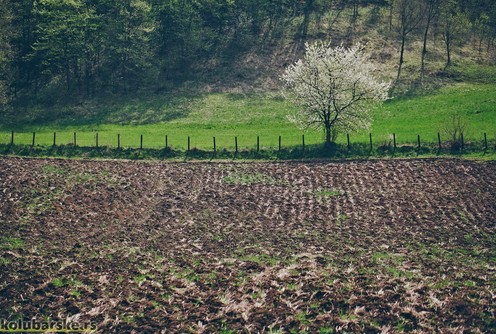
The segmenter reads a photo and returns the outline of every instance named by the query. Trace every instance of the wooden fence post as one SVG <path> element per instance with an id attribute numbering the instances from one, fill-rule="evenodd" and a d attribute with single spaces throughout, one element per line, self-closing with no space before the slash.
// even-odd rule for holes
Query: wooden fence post
<path id="1" fill-rule="evenodd" d="M 12 131 L 11 134 L 11 138 L 10 145 L 13 145 L 14 143 L 14 131 Z"/>
<path id="2" fill-rule="evenodd" d="M 305 137 L 303 133 L 302 136 L 302 149 L 305 150 Z"/>
<path id="3" fill-rule="evenodd" d="M 213 140 L 213 149 L 215 155 L 216 153 L 216 138 L 214 135 Z"/>
<path id="4" fill-rule="evenodd" d="M 417 143 L 418 141 L 418 149 L 422 148 L 421 147 L 420 135 L 418 133 Z"/>
<path id="5" fill-rule="evenodd" d="M 118 143 L 117 148 L 120 149 L 121 147 L 120 138 L 120 134 L 117 135 L 118 139 Z"/>
<path id="6" fill-rule="evenodd" d="M 397 147 L 396 140 L 396 135 L 397 134 L 393 133 L 393 147 L 395 151 Z"/>
<path id="7" fill-rule="evenodd" d="M 96 133 L 95 141 L 96 147 L 97 149 L 99 146 L 99 135 L 97 131 Z"/>
<path id="8" fill-rule="evenodd" d="M 187 141 L 187 151 L 189 154 L 190 148 L 190 136 L 188 136 Z"/>
<path id="9" fill-rule="evenodd" d="M 143 136 L 141 133 L 140 138 L 140 149 L 143 149 Z"/>
<path id="10" fill-rule="evenodd" d="M 56 132 L 54 132 L 53 135 L 53 146 L 56 146 Z"/>
<path id="11" fill-rule="evenodd" d="M 461 149 L 463 152 L 464 148 L 464 137 L 463 133 L 460 134 L 461 144 Z"/>
<path id="12" fill-rule="evenodd" d="M 373 149 L 373 148 L 372 133 L 369 133 L 370 143 L 370 151 L 374 150 Z"/>
<path id="13" fill-rule="evenodd" d="M 347 133 L 347 149 L 349 152 L 351 148 L 350 137 L 349 133 Z"/>
<path id="14" fill-rule="evenodd" d="M 238 153 L 238 139 L 236 135 L 235 138 L 235 153 Z"/>
<path id="15" fill-rule="evenodd" d="M 279 144 L 278 151 L 281 151 L 282 143 L 282 139 L 280 135 L 279 138 Z"/>
<path id="16" fill-rule="evenodd" d="M 168 147 L 168 135 L 165 135 L 165 149 L 169 148 Z"/>
<path id="17" fill-rule="evenodd" d="M 442 147 L 441 141 L 441 137 L 439 131 L 438 133 L 438 146 L 440 151 Z"/>
<path id="18" fill-rule="evenodd" d="M 36 146 L 35 145 L 35 138 L 36 134 L 34 131 L 32 134 L 32 147 Z"/>
<path id="19" fill-rule="evenodd" d="M 73 145 L 75 148 L 77 145 L 77 137 L 76 132 L 74 132 Z"/>
<path id="20" fill-rule="evenodd" d="M 257 145 L 256 143 L 257 149 L 256 147 L 257 153 L 259 153 L 260 147 L 260 143 L 259 136 L 257 136 Z"/>
<path id="21" fill-rule="evenodd" d="M 484 133 L 484 145 L 486 151 L 488 148 L 487 137 L 487 133 Z"/>

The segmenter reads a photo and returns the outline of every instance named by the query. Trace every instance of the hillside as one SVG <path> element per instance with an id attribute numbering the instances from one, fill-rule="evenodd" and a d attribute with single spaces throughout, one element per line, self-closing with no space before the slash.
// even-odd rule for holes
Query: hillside
<path id="1" fill-rule="evenodd" d="M 119 99 L 124 96 L 135 96 L 183 91 L 188 93 L 209 92 L 244 92 L 263 91 L 279 87 L 278 76 L 285 67 L 302 56 L 304 43 L 316 40 L 330 40 L 334 45 L 360 42 L 366 45 L 371 57 L 380 67 L 382 77 L 391 79 L 397 77 L 402 41 L 404 45 L 401 74 L 394 94 L 401 94 L 417 87 L 421 73 L 421 59 L 424 38 L 426 42 L 423 88 L 428 88 L 446 75 L 445 65 L 461 63 L 493 64 L 495 58 L 496 6 L 492 1 L 402 0 L 392 1 L 364 0 L 306 1 L 218 0 L 182 2 L 147 0 L 121 0 L 110 2 L 103 0 L 44 0 L 37 4 L 30 0 L 0 3 L 0 24 L 3 28 L 0 37 L 0 84 L 3 96 L 18 113 L 35 106 L 72 105 L 95 99 Z"/>

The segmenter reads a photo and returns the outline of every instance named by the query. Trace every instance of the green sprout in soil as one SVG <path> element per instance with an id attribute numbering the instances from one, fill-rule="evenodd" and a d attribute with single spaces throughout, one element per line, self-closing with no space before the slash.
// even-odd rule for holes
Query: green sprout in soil
<path id="1" fill-rule="evenodd" d="M 7 250 L 22 249 L 24 246 L 24 241 L 18 238 L 8 237 L 1 237 L 0 240 L 0 249 Z"/>
<path id="2" fill-rule="evenodd" d="M 325 188 L 321 190 L 316 192 L 315 194 L 317 198 L 321 199 L 334 197 L 342 195 L 342 191 L 338 189 L 330 188 Z"/>

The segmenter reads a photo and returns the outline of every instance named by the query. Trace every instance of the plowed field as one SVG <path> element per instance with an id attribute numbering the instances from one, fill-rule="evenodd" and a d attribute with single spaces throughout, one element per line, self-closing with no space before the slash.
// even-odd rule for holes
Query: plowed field
<path id="1" fill-rule="evenodd" d="M 0 319 L 52 319 L 95 323 L 98 333 L 234 332 L 387 333 L 403 332 L 432 333 L 494 332 L 496 327 L 496 163 L 455 160 L 400 160 L 309 163 L 178 163 L 7 158 L 0 158 Z"/>

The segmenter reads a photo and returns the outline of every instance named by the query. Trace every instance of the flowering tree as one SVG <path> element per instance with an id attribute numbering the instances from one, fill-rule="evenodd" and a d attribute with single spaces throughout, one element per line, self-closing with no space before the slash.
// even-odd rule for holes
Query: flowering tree
<path id="1" fill-rule="evenodd" d="M 329 144 L 336 139 L 337 133 L 342 132 L 346 133 L 369 128 L 372 120 L 371 107 L 381 103 L 388 98 L 389 82 L 378 82 L 373 76 L 374 66 L 367 60 L 361 45 L 357 44 L 350 48 L 340 46 L 333 48 L 321 42 L 310 45 L 306 44 L 305 58 L 288 67 L 282 77 L 285 84 L 287 98 L 301 108 L 288 118 L 302 128 L 324 128 L 326 144 Z"/>

